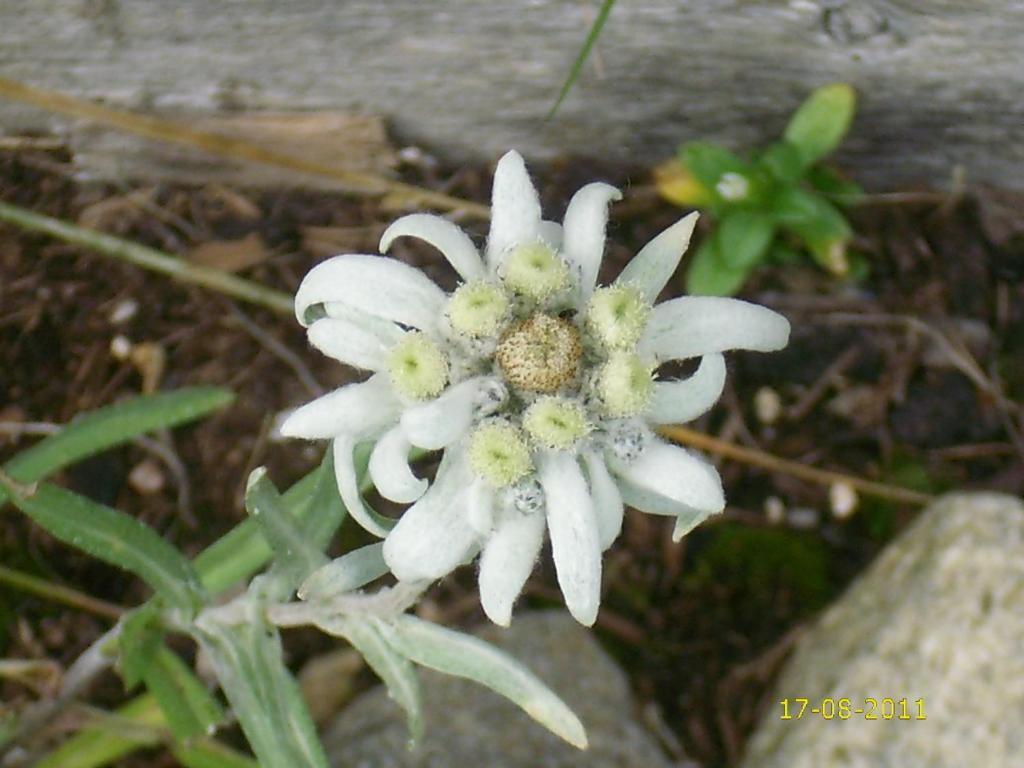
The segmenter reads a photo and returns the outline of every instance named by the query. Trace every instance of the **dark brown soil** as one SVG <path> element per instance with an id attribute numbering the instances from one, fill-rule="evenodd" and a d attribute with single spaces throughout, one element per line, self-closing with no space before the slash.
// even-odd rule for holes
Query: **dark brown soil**
<path id="1" fill-rule="evenodd" d="M 878 200 L 855 211 L 856 247 L 872 267 L 861 285 L 839 285 L 808 266 L 765 269 L 743 295 L 782 310 L 795 324 L 791 347 L 776 355 L 734 354 L 728 394 L 696 427 L 736 442 L 811 464 L 932 492 L 957 487 L 1024 492 L 1019 402 L 1024 396 L 1024 244 L 1020 219 L 1005 216 L 1006 197 L 989 194 L 961 199 L 922 194 L 917 202 Z M 146 450 L 133 446 L 111 451 L 65 472 L 58 480 L 83 493 L 137 515 L 192 555 L 244 518 L 240 495 L 248 469 L 263 464 L 283 487 L 316 465 L 319 448 L 269 439 L 274 414 L 311 398 L 315 385 L 332 388 L 352 375 L 310 349 L 295 321 L 62 244 L 0 225 L 0 422 L 60 422 L 148 387 L 165 390 L 191 384 L 219 384 L 237 392 L 235 405 L 200 424 L 175 430 L 168 444 L 186 470 L 186 487 Z M 793 637 L 914 515 L 916 509 L 864 497 L 849 519 L 831 515 L 827 488 L 727 462 L 721 468 L 730 503 L 728 513 L 672 546 L 666 521 L 634 513 L 606 562 L 605 599 L 597 632 L 628 670 L 641 701 L 658 705 L 668 749 L 708 768 L 735 763 Z M 58 153 L 0 153 L 0 199 L 72 221 L 82 220 L 137 241 L 182 254 L 204 243 L 258 236 L 266 252 L 243 276 L 291 293 L 312 264 L 335 249 L 371 252 L 392 215 L 372 200 L 297 191 L 253 192 L 217 189 L 79 187 L 68 178 L 66 158 Z M 68 549 L 5 507 L 0 525 L 0 562 L 128 607 L 147 595 L 135 579 Z M 578 184 L 602 177 L 630 190 L 611 221 L 610 273 L 680 212 L 655 198 L 643 173 L 569 161 L 536 172 L 549 214 L 558 214 Z M 104 620 L 1 587 L 0 652 L 9 658 L 48 658 L 66 665 L 107 626 Z M 440 586 L 431 603 L 439 617 L 464 625 L 480 619 L 469 569 Z M 487 202 L 488 169 L 462 167 L 428 180 L 413 166 L 404 177 Z M 535 574 L 524 602 L 540 606 L 559 602 L 550 566 Z M 755 393 L 767 387 L 781 398 L 782 416 L 770 424 L 758 417 Z M 432 253 L 402 243 L 396 254 L 449 280 Z M 290 647 L 296 663 L 331 644 L 304 633 Z M 6 459 L 36 439 L 0 431 L 0 459 Z M 123 695 L 112 677 L 93 700 L 112 705 Z M 3 700 L 25 702 L 29 691 L 7 683 Z M 135 358 L 114 355 L 120 336 L 136 351 Z M 773 524 L 765 510 L 770 497 L 784 519 Z M 283 358 L 278 343 L 297 357 L 298 365 Z M 172 764 L 150 754 L 143 764 Z"/>

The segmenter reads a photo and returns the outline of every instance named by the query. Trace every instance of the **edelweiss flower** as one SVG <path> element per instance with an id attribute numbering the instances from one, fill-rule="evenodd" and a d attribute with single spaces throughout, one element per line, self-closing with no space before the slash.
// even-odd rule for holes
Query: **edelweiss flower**
<path id="1" fill-rule="evenodd" d="M 519 154 L 511 151 L 500 160 L 494 178 L 491 228 L 482 257 L 467 235 L 444 218 L 416 213 L 395 221 L 382 236 L 382 253 L 400 236 L 415 236 L 438 248 L 465 281 L 449 296 L 416 269 L 382 256 L 340 255 L 315 266 L 298 289 L 295 310 L 313 345 L 337 360 L 375 372 L 366 382 L 346 386 L 297 410 L 281 427 L 285 435 L 333 439 L 339 490 L 354 519 L 385 540 L 384 559 L 399 580 L 438 579 L 481 552 L 479 580 L 483 609 L 494 622 L 505 626 L 548 532 L 560 586 L 573 617 L 589 626 L 596 619 L 600 598 L 601 554 L 620 533 L 624 505 L 675 518 L 674 540 L 725 506 L 717 471 L 697 455 L 657 438 L 651 426 L 690 421 L 710 408 L 722 392 L 726 370 L 721 352 L 729 349 L 776 350 L 788 343 L 789 322 L 770 310 L 735 299 L 687 296 L 653 306 L 688 245 L 697 214 L 686 217 L 648 243 L 610 286 L 596 287 L 610 202 L 621 195 L 603 182 L 584 186 L 570 201 L 562 226 L 542 220 L 538 197 Z M 396 524 L 367 508 L 358 491 L 352 454 L 356 443 L 375 440 L 368 471 L 383 497 L 411 505 Z M 415 477 L 407 462 L 411 446 L 445 451 L 433 484 Z M 700 356 L 697 371 L 684 380 L 657 380 L 655 372 L 663 362 Z"/>

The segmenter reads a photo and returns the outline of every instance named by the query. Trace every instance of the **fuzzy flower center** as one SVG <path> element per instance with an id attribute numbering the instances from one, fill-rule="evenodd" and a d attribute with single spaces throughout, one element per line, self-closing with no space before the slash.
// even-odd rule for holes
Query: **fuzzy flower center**
<path id="1" fill-rule="evenodd" d="M 577 374 L 582 353 L 580 334 L 574 325 L 563 319 L 538 313 L 512 327 L 501 337 L 496 352 L 496 359 L 507 380 L 513 385 L 527 391 L 546 393 L 554 392 L 571 382 Z"/>
<path id="2" fill-rule="evenodd" d="M 453 294 L 448 305 L 448 315 L 453 329 L 457 332 L 473 337 L 485 337 L 497 335 L 508 309 L 509 303 L 504 291 L 497 286 L 487 283 L 478 282 L 461 285 Z"/>
<path id="3" fill-rule="evenodd" d="M 448 379 L 449 365 L 447 357 L 440 347 L 420 332 L 408 332 L 390 351 L 388 359 L 388 371 L 395 389 L 400 393 L 412 399 L 421 400 L 437 396 L 443 389 Z"/>
<path id="4" fill-rule="evenodd" d="M 532 299 L 539 300 L 545 299 L 565 288 L 569 280 L 568 267 L 553 249 L 541 240 L 518 246 L 506 257 L 503 276 L 506 285 L 515 292 Z"/>
<path id="5" fill-rule="evenodd" d="M 596 381 L 596 390 L 606 414 L 614 418 L 623 418 L 640 414 L 648 406 L 653 390 L 652 367 L 634 354 L 623 352 L 615 352 L 599 370 Z"/>
<path id="6" fill-rule="evenodd" d="M 525 411 L 522 424 L 532 440 L 540 447 L 555 450 L 565 450 L 571 448 L 591 431 L 592 427 L 582 406 L 577 401 L 562 397 L 549 396 L 538 399 Z"/>
<path id="7" fill-rule="evenodd" d="M 511 485 L 525 476 L 533 469 L 529 447 L 520 429 L 502 420 L 489 420 L 480 425 L 470 436 L 468 453 L 471 467 L 477 475 L 483 478 L 493 486 L 499 488 Z"/>
<path id="8" fill-rule="evenodd" d="M 596 289 L 586 309 L 586 321 L 588 328 L 595 337 L 609 349 L 623 349 L 633 347 L 642 336 L 651 308 L 637 289 L 627 285 L 615 285 Z"/>

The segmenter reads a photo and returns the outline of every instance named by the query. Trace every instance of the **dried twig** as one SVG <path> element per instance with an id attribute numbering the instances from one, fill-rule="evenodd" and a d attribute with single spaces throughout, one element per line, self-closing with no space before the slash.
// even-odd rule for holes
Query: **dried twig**
<path id="1" fill-rule="evenodd" d="M 742 447 L 680 426 L 665 426 L 660 428 L 661 434 L 673 441 L 744 463 L 764 468 L 771 471 L 789 475 L 811 482 L 829 486 L 839 482 L 845 482 L 863 494 L 919 505 L 927 504 L 935 498 L 931 495 L 842 473 L 817 468 L 781 458 L 760 450 Z"/>
<path id="2" fill-rule="evenodd" d="M 323 394 L 325 390 L 299 356 L 289 349 L 275 337 L 262 328 L 237 307 L 232 306 L 232 314 L 227 321 L 240 328 L 251 336 L 269 352 L 287 365 L 292 370 L 303 385 L 314 398 Z"/>

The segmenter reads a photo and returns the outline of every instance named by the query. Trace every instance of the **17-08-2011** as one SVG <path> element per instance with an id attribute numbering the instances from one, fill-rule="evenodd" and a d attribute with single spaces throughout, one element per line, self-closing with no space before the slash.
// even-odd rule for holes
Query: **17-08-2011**
<path id="1" fill-rule="evenodd" d="M 826 720 L 845 720 L 855 717 L 861 717 L 866 720 L 927 720 L 923 698 L 912 700 L 905 697 L 897 699 L 888 697 L 878 699 L 869 697 L 856 701 L 848 697 L 835 698 L 829 697 L 813 702 L 808 698 L 797 697 L 780 699 L 781 711 L 780 720 L 798 720 L 806 716 L 818 716 Z"/>

